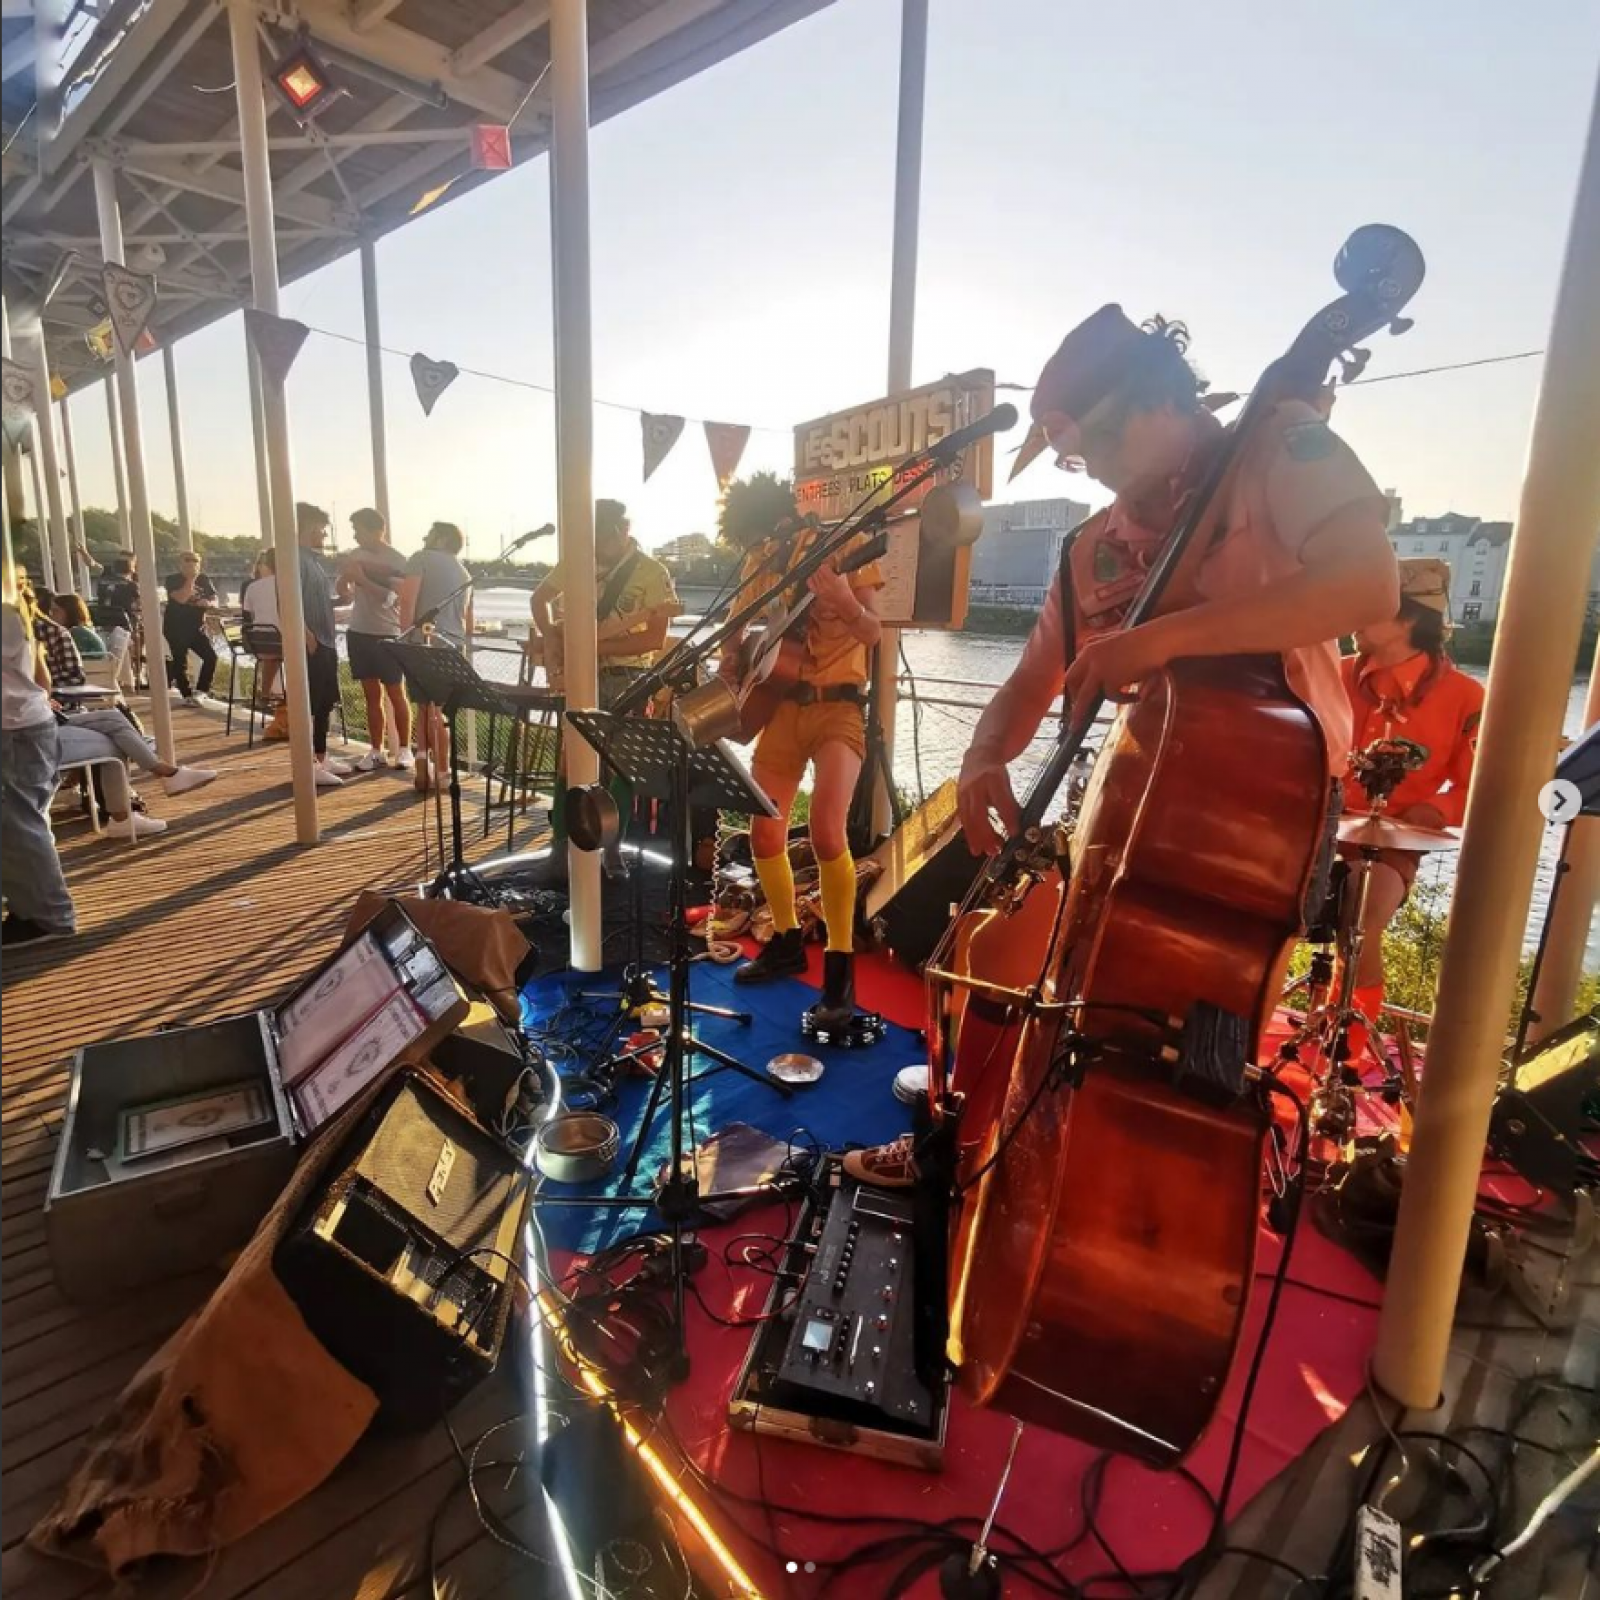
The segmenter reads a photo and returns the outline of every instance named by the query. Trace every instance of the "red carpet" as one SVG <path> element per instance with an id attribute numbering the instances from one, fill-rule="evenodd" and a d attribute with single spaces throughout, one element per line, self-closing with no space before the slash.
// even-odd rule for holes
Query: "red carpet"
<path id="1" fill-rule="evenodd" d="M 767 1594 L 802 1599 L 823 1594 L 879 1600 L 916 1552 L 907 1548 L 873 1565 L 851 1558 L 863 1545 L 909 1530 L 886 1518 L 928 1524 L 982 1517 L 995 1490 L 1012 1430 L 1009 1419 L 953 1401 L 943 1473 L 931 1475 L 820 1447 L 733 1434 L 726 1423 L 727 1399 L 751 1338 L 749 1328 L 719 1328 L 691 1301 L 691 1377 L 669 1399 L 669 1424 L 698 1465 L 731 1494 L 762 1498 L 787 1509 L 768 1512 L 726 1500 L 703 1508 Z M 1306 1223 L 1301 1229 L 1293 1265 L 1252 1406 L 1231 1505 L 1235 1511 L 1310 1444 L 1360 1393 L 1378 1316 L 1371 1306 L 1327 1298 L 1317 1288 L 1375 1303 L 1380 1286 L 1366 1270 Z M 1060 1552 L 1059 1571 L 1075 1580 L 1115 1571 L 1101 1537 L 1131 1572 L 1174 1568 L 1202 1542 L 1209 1529 L 1209 1508 L 1183 1479 L 1117 1458 L 1107 1471 L 1096 1536 L 1084 1530 L 1079 1493 L 1095 1453 L 1066 1439 L 1031 1428 L 1024 1436 L 999 1523 L 1037 1549 Z M 1257 1279 L 1241 1353 L 1214 1426 L 1187 1465 L 1213 1493 L 1219 1486 L 1279 1250 L 1278 1238 L 1263 1226 Z M 759 1314 L 770 1279 L 754 1271 L 723 1268 L 720 1242 L 738 1232 L 782 1232 L 786 1209 L 772 1205 L 704 1235 L 712 1260 L 696 1280 L 710 1308 L 729 1319 Z M 921 1025 L 922 980 L 882 960 L 858 962 L 860 1003 L 912 1028 Z M 1021 1568 L 1010 1566 L 1007 1594 L 1045 1593 Z M 907 1592 L 919 1598 L 938 1594 L 937 1579 L 928 1574 Z"/>

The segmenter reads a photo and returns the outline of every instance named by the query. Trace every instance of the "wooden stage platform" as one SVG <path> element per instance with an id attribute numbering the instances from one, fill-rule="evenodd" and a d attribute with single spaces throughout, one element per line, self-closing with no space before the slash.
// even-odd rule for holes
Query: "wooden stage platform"
<path id="1" fill-rule="evenodd" d="M 323 840 L 314 850 L 295 845 L 287 748 L 224 737 L 220 720 L 177 709 L 181 759 L 221 770 L 219 781 L 195 794 L 168 799 L 153 779 L 139 785 L 153 812 L 172 824 L 167 834 L 134 845 L 101 837 L 61 807 L 57 839 L 80 919 L 77 938 L 4 956 L 0 1249 L 3 1253 L 0 1343 L 0 1507 L 0 1590 L 11 1600 L 69 1600 L 110 1591 L 91 1571 L 37 1557 L 20 1542 L 70 1470 L 88 1430 L 161 1341 L 196 1309 L 217 1279 L 207 1274 L 156 1287 L 105 1308 L 75 1308 L 54 1287 L 41 1215 L 67 1087 L 67 1059 L 83 1043 L 236 1012 L 269 1001 L 334 947 L 347 912 L 361 890 L 415 884 L 425 871 L 424 820 L 433 816 L 401 774 L 382 771 L 320 794 Z M 441 1429 L 414 1440 L 364 1444 L 318 1492 L 221 1557 L 201 1591 L 211 1600 L 269 1596 L 311 1600 L 426 1600 L 426 1526 L 461 1472 Z M 486 1535 L 459 1493 L 439 1525 L 440 1593 L 456 1599 L 545 1592 L 538 1573 Z M 508 1387 L 497 1383 L 473 1396 L 458 1416 L 464 1438 L 518 1409 Z M 491 840 L 481 838 L 481 781 L 469 789 L 469 851 L 476 858 L 505 849 L 503 812 Z M 140 1591 L 165 1597 L 189 1594 L 205 1576 L 199 1563 L 184 1563 Z"/>
<path id="2" fill-rule="evenodd" d="M 323 843 L 310 851 L 295 845 L 285 747 L 246 747 L 205 715 L 177 711 L 183 759 L 222 770 L 215 786 L 175 801 L 144 785 L 154 811 L 173 824 L 166 836 L 135 846 L 92 836 L 86 822 L 64 821 L 59 842 L 81 920 L 78 938 L 5 958 L 3 1005 L 3 1172 L 0 1460 L 0 1586 L 8 1600 L 76 1600 L 110 1591 L 92 1572 L 35 1557 L 21 1542 L 70 1470 L 88 1430 L 157 1345 L 199 1305 L 215 1278 L 207 1274 L 154 1288 L 105 1309 L 80 1310 L 58 1294 L 48 1262 L 41 1211 L 61 1117 L 70 1051 L 83 1042 L 231 1013 L 268 1001 L 331 949 L 358 891 L 412 884 L 424 876 L 424 807 L 400 775 L 383 772 L 322 794 Z M 166 1600 L 200 1593 L 212 1600 L 430 1600 L 425 1531 L 461 1473 L 442 1431 L 406 1441 L 366 1441 L 318 1492 L 223 1555 L 209 1572 L 192 1562 L 151 1577 L 139 1592 Z M 1537 1374 L 1592 1392 L 1600 1366 L 1600 1256 L 1561 1267 L 1577 1285 L 1571 1326 L 1544 1332 L 1504 1296 L 1465 1312 L 1456 1337 L 1446 1406 L 1409 1426 L 1446 1430 L 1506 1428 L 1517 1385 Z M 1361 1400 L 1238 1517 L 1231 1541 L 1319 1575 L 1348 1518 L 1362 1474 L 1352 1460 L 1383 1434 L 1372 1404 Z M 457 1599 L 565 1594 L 564 1584 L 494 1542 L 459 1494 L 439 1522 L 439 1594 Z M 1489 1592 L 1501 1600 L 1600 1600 L 1594 1550 L 1573 1542 L 1570 1516 Z M 1217 1600 L 1276 1600 L 1296 1587 L 1278 1568 L 1229 1558 L 1198 1591 Z M 1522 1449 L 1512 1486 L 1517 1527 L 1570 1458 Z M 1573 1391 L 1552 1389 L 1522 1430 L 1551 1444 L 1570 1439 Z M 458 1417 L 465 1437 L 518 1409 L 506 1384 L 478 1392 Z M 468 790 L 470 854 L 478 859 L 505 850 L 504 817 L 486 842 L 478 824 L 482 783 Z M 1420 1469 L 1390 1507 L 1405 1516 L 1428 1474 Z M 525 1539 L 539 1539 L 536 1509 L 516 1523 Z"/>

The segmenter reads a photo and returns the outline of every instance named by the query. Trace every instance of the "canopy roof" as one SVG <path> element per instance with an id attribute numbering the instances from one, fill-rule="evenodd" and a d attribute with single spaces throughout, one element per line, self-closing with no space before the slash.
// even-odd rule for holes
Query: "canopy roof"
<path id="1" fill-rule="evenodd" d="M 104 372 L 82 335 L 98 323 L 100 247 L 90 160 L 109 155 L 118 172 L 127 264 L 158 276 L 160 297 L 150 331 L 165 343 L 249 303 L 250 276 L 227 15 L 215 0 L 101 0 L 98 19 L 81 1 L 68 26 L 56 131 L 41 99 L 31 6 L 4 0 L 4 277 L 13 312 L 28 317 L 71 250 L 79 253 L 44 313 L 53 366 L 70 386 Z M 289 282 L 406 222 L 420 197 L 454 178 L 442 204 L 495 175 L 471 168 L 471 129 L 478 124 L 509 125 L 514 163 L 538 158 L 549 145 L 549 0 L 304 0 L 260 8 L 264 63 L 289 50 L 301 26 L 343 94 L 304 128 L 271 89 L 268 104 L 280 277 Z M 592 121 L 601 122 L 820 9 L 830 0 L 589 0 Z"/>

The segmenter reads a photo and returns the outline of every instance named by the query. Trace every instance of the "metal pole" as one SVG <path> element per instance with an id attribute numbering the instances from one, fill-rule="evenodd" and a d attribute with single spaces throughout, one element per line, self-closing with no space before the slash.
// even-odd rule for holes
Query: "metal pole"
<path id="1" fill-rule="evenodd" d="M 283 668 L 288 717 L 297 838 L 303 845 L 318 842 L 319 830 L 309 703 L 308 658 L 303 645 L 305 632 L 285 387 L 262 367 L 261 372 L 262 407 L 270 475 L 281 629 L 285 643 Z M 275 315 L 279 313 L 279 284 L 260 59 L 254 0 L 230 0 L 228 11 L 236 88 L 254 303 L 259 310 Z"/>
<path id="2" fill-rule="evenodd" d="M 19 525 L 29 519 L 24 494 L 20 444 L 14 446 L 7 437 L 4 444 L 4 486 L 9 526 Z M 8 307 L 3 296 L 0 296 L 0 349 L 7 358 L 13 358 L 13 347 L 10 333 Z M 37 531 L 42 560 L 49 559 L 41 524 Z M 13 595 L 15 590 L 15 574 L 13 566 L 11 581 Z"/>
<path id="3" fill-rule="evenodd" d="M 108 373 L 105 383 L 109 433 L 119 529 L 121 538 L 121 549 L 131 551 L 133 547 L 132 528 L 129 511 L 129 498 L 123 450 L 121 417 L 114 377 Z"/>
<path id="4" fill-rule="evenodd" d="M 162 345 L 162 356 L 166 391 L 178 524 L 183 549 L 193 549 L 186 478 L 180 409 L 174 351 L 170 342 Z"/>
<path id="5" fill-rule="evenodd" d="M 258 356 L 245 328 L 244 333 L 247 356 L 247 379 L 249 390 L 260 531 L 264 545 L 271 547 L 274 542 L 274 528 L 270 469 L 268 460 L 262 392 L 262 380 Z"/>
<path id="6" fill-rule="evenodd" d="M 133 358 L 118 343 L 115 355 L 115 376 L 121 418 L 133 549 L 135 553 L 151 713 L 160 757 L 170 764 L 176 760 L 161 622 L 161 606 L 152 523 L 145 473 L 137 375 Z M 107 159 L 98 157 L 91 163 L 104 261 L 124 265 L 123 235 L 114 171 Z"/>
<path id="7" fill-rule="evenodd" d="M 69 397 L 64 395 L 59 404 L 64 459 L 71 507 L 71 521 L 74 534 L 74 545 L 86 547 L 86 530 L 83 518 L 74 447 Z M 93 596 L 92 575 L 87 560 L 80 557 L 74 566 L 78 576 L 77 589 L 87 600 Z"/>
<path id="8" fill-rule="evenodd" d="M 49 539 L 52 573 L 51 588 L 70 589 L 72 585 L 73 563 L 61 489 L 61 471 L 54 424 L 54 409 L 51 397 L 48 354 L 41 322 L 29 343 L 32 352 L 36 401 L 34 428 L 35 445 L 44 482 L 44 502 L 40 516 L 48 515 Z M 44 530 L 41 526 L 41 546 L 44 542 Z"/>
<path id="9" fill-rule="evenodd" d="M 1438 1401 L 1521 950 L 1524 908 L 1530 901 L 1543 827 L 1535 799 L 1549 776 L 1581 627 L 1600 507 L 1600 330 L 1600 98 L 1597 92 L 1546 356 L 1506 583 L 1457 876 L 1471 891 L 1458 896 L 1453 912 L 1374 1356 L 1374 1375 L 1383 1388 L 1409 1408 L 1431 1409 Z"/>
<path id="10" fill-rule="evenodd" d="M 387 452 L 375 241 L 363 238 L 359 246 L 368 388 L 369 411 L 375 507 L 388 523 L 390 516 L 387 464 Z M 468 727 L 475 728 L 477 722 L 473 718 Z"/>
<path id="11" fill-rule="evenodd" d="M 28 453 L 32 495 L 32 519 L 37 539 L 40 567 L 40 579 L 44 587 L 53 591 L 56 587 L 54 560 L 49 541 L 45 505 L 45 493 L 41 477 L 40 455 L 37 430 L 35 431 L 32 449 Z"/>
<path id="12" fill-rule="evenodd" d="M 1572 824 L 1565 854 L 1565 870 L 1559 895 L 1554 896 L 1544 957 L 1532 996 L 1533 1021 L 1529 1029 L 1529 1043 L 1535 1045 L 1572 1019 L 1596 907 L 1600 900 L 1600 817 L 1580 816 Z M 1600 722 L 1600 643 L 1591 670 L 1584 716 L 1585 729 Z"/>
<path id="13" fill-rule="evenodd" d="M 589 105 L 586 0 L 553 0 L 550 23 L 552 81 L 551 182 L 559 549 L 564 576 L 566 705 L 570 709 L 593 709 L 597 703 L 596 585 L 592 479 L 593 412 L 588 160 Z M 579 850 L 568 842 L 572 966 L 579 971 L 599 971 L 602 961 L 599 854 Z M 563 741 L 569 785 L 595 783 L 599 777 L 599 758 L 584 740 L 571 734 Z"/>
<path id="14" fill-rule="evenodd" d="M 902 0 L 902 28 L 893 231 L 888 378 L 890 395 L 910 390 L 912 377 L 929 0 Z M 874 781 L 872 828 L 881 837 L 892 829 L 891 797 L 887 785 L 892 779 L 896 738 L 900 629 L 884 627 L 878 649 L 875 676 L 875 699 L 883 744 L 885 777 Z"/>

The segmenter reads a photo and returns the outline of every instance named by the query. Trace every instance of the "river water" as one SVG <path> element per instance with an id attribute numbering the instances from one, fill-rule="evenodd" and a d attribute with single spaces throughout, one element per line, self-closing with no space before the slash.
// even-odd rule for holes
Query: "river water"
<path id="1" fill-rule="evenodd" d="M 1021 639 L 956 633 L 910 632 L 903 635 L 904 656 L 917 684 L 916 704 L 903 693 L 897 720 L 895 776 L 904 791 L 914 797 L 954 775 L 971 740 L 976 721 L 993 688 L 1003 681 L 1021 650 Z M 489 589 L 476 596 L 478 620 L 503 623 L 513 636 L 526 631 L 529 597 L 524 589 Z M 1554 830 L 1545 829 L 1534 902 L 1529 914 L 1526 939 L 1528 947 L 1536 940 L 1560 842 Z M 510 648 L 491 646 L 479 649 L 479 668 L 489 677 L 507 677 L 515 674 L 515 655 Z M 1571 738 L 1582 732 L 1587 680 L 1574 681 L 1567 702 L 1563 731 Z M 1049 725 L 1015 767 L 1020 785 L 1047 755 L 1053 738 Z M 1437 854 L 1425 859 L 1421 882 L 1450 882 L 1455 856 Z M 1587 966 L 1600 969 L 1600 922 L 1598 918 L 1590 933 Z M 1475 676 L 1486 677 L 1485 669 L 1467 668 Z"/>

